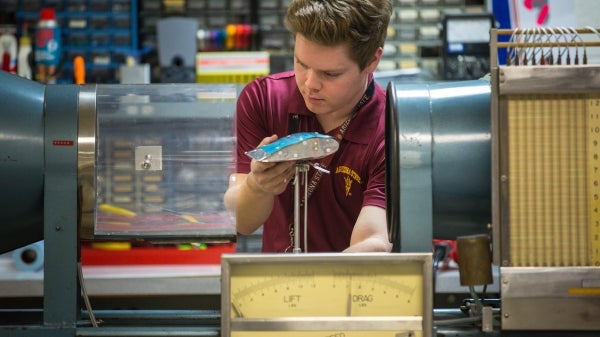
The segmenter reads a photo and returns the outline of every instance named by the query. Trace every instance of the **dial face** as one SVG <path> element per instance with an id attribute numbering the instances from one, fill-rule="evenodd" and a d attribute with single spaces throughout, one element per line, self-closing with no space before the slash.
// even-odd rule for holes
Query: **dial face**
<path id="1" fill-rule="evenodd" d="M 403 265 L 401 271 L 394 271 L 387 265 L 379 264 L 351 265 L 321 264 L 311 265 L 300 268 L 295 265 L 240 265 L 232 275 L 231 282 L 231 318 L 263 318 L 317 316 L 396 316 L 421 315 L 423 310 L 421 266 L 416 264 Z"/>
<path id="2" fill-rule="evenodd" d="M 424 336 L 423 322 L 431 305 L 431 296 L 425 295 L 432 290 L 423 279 L 431 279 L 422 273 L 431 267 L 421 259 L 409 259 L 398 264 L 391 253 L 379 259 L 375 255 L 365 258 L 352 254 L 330 255 L 308 254 L 284 254 L 280 259 L 267 257 L 267 262 L 263 263 L 258 255 L 256 260 L 246 260 L 242 263 L 233 263 L 226 273 L 229 278 L 224 283 L 227 287 L 222 294 L 228 297 L 223 304 L 223 315 L 229 310 L 229 320 L 235 327 L 229 336 L 242 337 L 259 337 L 280 336 L 284 330 L 287 337 L 345 337 L 362 336 L 385 337 Z M 290 325 L 278 325 L 279 328 L 260 328 L 272 322 L 279 323 L 283 321 Z M 395 323 L 403 319 L 408 322 L 406 326 Z M 372 330 L 364 330 L 366 325 L 373 326 Z M 387 329 L 388 325 L 380 324 L 395 324 L 393 328 Z M 248 323 L 258 324 L 249 329 Z M 327 324 L 333 322 L 335 328 Z M 223 330 L 228 332 L 228 326 Z"/>

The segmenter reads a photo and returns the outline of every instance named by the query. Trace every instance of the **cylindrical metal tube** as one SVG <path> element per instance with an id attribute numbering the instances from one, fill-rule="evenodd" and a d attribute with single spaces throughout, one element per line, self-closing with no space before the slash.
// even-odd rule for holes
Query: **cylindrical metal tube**
<path id="1" fill-rule="evenodd" d="M 4 72 L 0 72 L 0 105 L 2 109 L 0 116 L 0 185 L 2 189 L 0 196 L 0 225 L 2 229 L 0 237 L 0 254 L 43 239 L 43 193 L 44 171 L 44 85 L 21 77 Z"/>
<path id="2" fill-rule="evenodd" d="M 492 283 L 491 254 L 490 240 L 488 235 L 473 235 L 471 236 L 464 236 L 458 237 L 457 242 L 458 259 L 460 278 L 460 284 L 463 286 L 486 285 Z"/>
<path id="3" fill-rule="evenodd" d="M 386 115 L 387 210 L 392 242 L 402 248 L 395 247 L 394 251 L 431 251 L 431 239 L 455 239 L 460 235 L 472 235 L 488 232 L 487 227 L 491 220 L 491 166 L 490 99 L 490 82 L 483 79 L 470 81 L 409 84 L 392 82 L 388 85 Z"/>

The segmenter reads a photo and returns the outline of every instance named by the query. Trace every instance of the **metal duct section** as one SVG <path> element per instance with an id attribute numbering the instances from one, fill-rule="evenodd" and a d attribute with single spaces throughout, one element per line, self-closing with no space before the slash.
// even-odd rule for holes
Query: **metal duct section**
<path id="1" fill-rule="evenodd" d="M 0 71 L 0 184 L 2 191 L 0 195 L 0 253 L 6 252 L 33 242 L 43 239 L 43 194 L 44 172 L 44 102 L 45 86 L 39 83 Z"/>
<path id="2" fill-rule="evenodd" d="M 387 89 L 386 134 L 388 164 L 387 171 L 387 186 L 388 222 L 395 252 L 431 252 L 432 239 L 455 239 L 459 236 L 486 233 L 491 222 L 490 121 L 490 82 L 483 80 L 421 84 L 402 84 L 390 82 Z"/>

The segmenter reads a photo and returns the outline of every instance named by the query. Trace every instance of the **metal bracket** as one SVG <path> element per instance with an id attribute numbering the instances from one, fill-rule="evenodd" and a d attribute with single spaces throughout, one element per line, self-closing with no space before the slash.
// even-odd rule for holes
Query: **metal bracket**
<path id="1" fill-rule="evenodd" d="M 140 146 L 135 148 L 135 164 L 136 170 L 146 170 L 153 171 L 162 170 L 162 146 Z"/>

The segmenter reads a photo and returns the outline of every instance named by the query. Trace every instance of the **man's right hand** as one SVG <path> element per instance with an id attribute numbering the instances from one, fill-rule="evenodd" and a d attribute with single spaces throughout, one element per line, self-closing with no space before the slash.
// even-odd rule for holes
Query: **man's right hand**
<path id="1" fill-rule="evenodd" d="M 294 176 L 295 172 L 295 161 L 277 162 L 260 162 L 252 159 L 251 166 L 250 164 L 251 170 L 246 179 L 246 183 L 248 188 L 255 193 L 269 193 L 273 195 L 281 194 L 285 189 Z M 278 139 L 277 135 L 272 135 L 272 136 L 264 138 L 259 145 L 260 146 L 268 144 L 277 140 Z"/>

